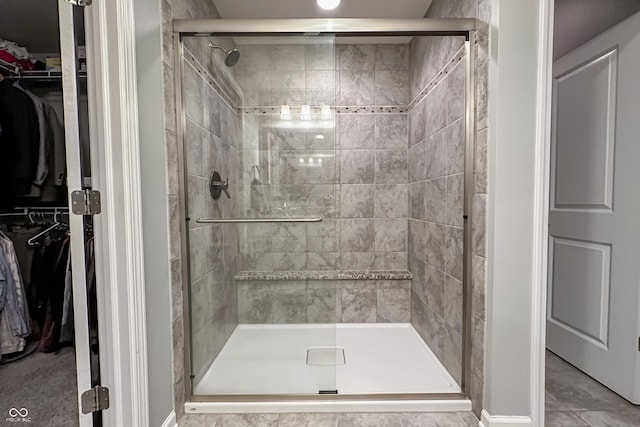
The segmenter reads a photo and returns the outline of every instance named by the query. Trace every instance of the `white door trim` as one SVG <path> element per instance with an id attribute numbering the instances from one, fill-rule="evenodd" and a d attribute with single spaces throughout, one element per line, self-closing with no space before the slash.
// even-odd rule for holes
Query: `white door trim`
<path id="1" fill-rule="evenodd" d="M 523 416 L 493 416 L 489 414 L 486 410 L 483 410 L 481 414 L 481 419 L 479 423 L 479 427 L 521 427 L 539 425 L 544 425 L 542 424 L 534 424 L 531 417 Z"/>
<path id="2" fill-rule="evenodd" d="M 172 411 L 165 420 L 161 426 L 162 427 L 177 427 L 177 424 L 176 415 L 175 411 Z"/>
<path id="3" fill-rule="evenodd" d="M 58 0 L 58 16 L 60 32 L 60 50 L 63 66 L 62 81 L 66 156 L 67 164 L 67 188 L 69 200 L 73 191 L 82 188 L 82 158 L 78 84 L 77 80 L 76 37 L 74 21 L 74 6 L 62 0 Z M 92 388 L 92 378 L 88 300 L 87 296 L 86 255 L 84 232 L 84 217 L 71 214 L 69 218 L 69 229 L 71 233 L 69 252 L 71 262 L 74 317 L 75 359 L 78 405 L 79 427 L 93 427 L 93 416 L 81 411 L 82 394 Z"/>
<path id="4" fill-rule="evenodd" d="M 536 122 L 534 209 L 534 228 L 532 310 L 532 344 L 531 373 L 532 377 L 531 388 L 531 417 L 532 425 L 544 425 L 545 409 L 545 359 L 547 290 L 548 244 L 549 188 L 552 109 L 552 83 L 554 0 L 543 0 L 540 4 L 539 20 L 538 83 Z"/>
<path id="5" fill-rule="evenodd" d="M 149 426 L 147 343 L 140 171 L 137 102 L 137 85 L 135 53 L 134 0 L 129 0 L 96 1 L 86 9 L 88 67 L 94 102 L 90 107 L 90 119 L 94 125 L 91 132 L 92 186 L 102 193 L 102 213 L 95 216 L 96 275 L 99 306 L 98 310 L 101 368 L 101 383 L 110 389 L 110 409 L 103 411 L 104 425 L 109 427 L 128 425 Z"/>

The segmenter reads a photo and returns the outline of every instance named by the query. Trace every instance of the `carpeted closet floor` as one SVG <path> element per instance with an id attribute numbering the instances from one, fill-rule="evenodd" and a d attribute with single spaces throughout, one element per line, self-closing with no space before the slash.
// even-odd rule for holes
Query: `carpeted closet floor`
<path id="1" fill-rule="evenodd" d="M 76 376 L 75 367 L 75 353 L 73 347 L 66 347 L 55 353 L 40 353 L 36 352 L 23 359 L 4 365 L 0 365 L 0 422 L 9 417 L 10 408 L 26 408 L 31 421 L 28 425 L 32 427 L 71 427 L 78 426 L 78 409 Z"/>

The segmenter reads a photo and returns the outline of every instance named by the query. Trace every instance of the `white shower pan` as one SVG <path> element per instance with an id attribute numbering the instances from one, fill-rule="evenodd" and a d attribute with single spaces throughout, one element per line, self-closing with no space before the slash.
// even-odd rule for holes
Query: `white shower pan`
<path id="1" fill-rule="evenodd" d="M 194 387 L 194 395 L 201 396 L 221 395 L 317 394 L 321 391 L 353 395 L 436 393 L 460 393 L 460 387 L 417 333 L 411 324 L 256 324 L 238 326 L 218 356 Z M 457 399 L 447 400 L 296 400 L 293 396 L 291 401 L 255 402 L 187 402 L 184 407 L 187 413 L 233 412 L 238 413 L 299 412 L 375 412 L 412 411 L 439 412 L 472 410 L 470 401 Z"/>

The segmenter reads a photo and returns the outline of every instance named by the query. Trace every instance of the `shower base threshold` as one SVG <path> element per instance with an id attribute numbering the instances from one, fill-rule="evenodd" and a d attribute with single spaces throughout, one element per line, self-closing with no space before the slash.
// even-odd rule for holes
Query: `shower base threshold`
<path id="1" fill-rule="evenodd" d="M 460 387 L 417 333 L 411 324 L 259 324 L 245 324 L 237 327 L 218 356 L 195 384 L 193 393 L 200 400 L 210 397 L 214 400 L 216 395 L 238 395 L 238 402 L 186 402 L 185 407 L 186 413 L 236 412 L 240 413 L 263 412 L 395 412 L 415 411 L 434 412 L 467 411 L 471 408 L 470 401 L 461 399 L 423 400 L 405 400 L 375 399 L 375 395 L 394 394 L 437 394 L 460 393 Z M 308 350 L 319 347 L 341 349 L 334 354 L 344 354 L 344 361 L 340 357 L 335 363 L 307 364 Z M 296 395 L 308 396 L 336 390 L 338 395 L 366 395 L 367 399 L 355 400 L 326 399 L 326 395 L 320 400 L 296 400 Z M 269 395 L 290 395 L 292 399 L 269 401 Z M 260 402 L 247 402 L 243 395 L 260 395 Z"/>

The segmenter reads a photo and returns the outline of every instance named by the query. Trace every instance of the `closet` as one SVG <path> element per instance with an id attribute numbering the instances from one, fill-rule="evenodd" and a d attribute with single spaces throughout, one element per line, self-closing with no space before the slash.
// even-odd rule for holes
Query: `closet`
<path id="1" fill-rule="evenodd" d="M 96 287 L 92 220 L 90 216 L 81 217 L 81 228 L 70 226 L 74 213 L 70 212 L 69 189 L 83 190 L 91 185 L 87 75 L 84 42 L 83 9 L 60 2 L 43 2 L 35 0 L 3 0 L 0 15 L 0 346 L 0 419 L 7 418 L 7 422 L 28 422 L 33 426 L 101 426 L 99 413 L 83 415 L 79 408 L 79 372 L 87 372 L 91 386 L 99 383 Z M 73 46 L 75 58 L 70 76 L 68 58 L 60 46 Z M 65 20 L 60 11 L 65 7 L 72 20 L 72 31 L 59 23 Z M 77 256 L 72 263 L 75 248 L 84 249 L 84 260 L 78 269 Z M 81 177 L 81 188 L 70 182 L 70 175 Z M 78 298 L 78 275 L 82 276 L 82 298 Z M 80 153 L 78 158 L 70 159 L 68 153 Z M 72 96 L 67 92 L 69 87 L 74 88 Z M 83 333 L 77 333 L 78 324 Z"/>

